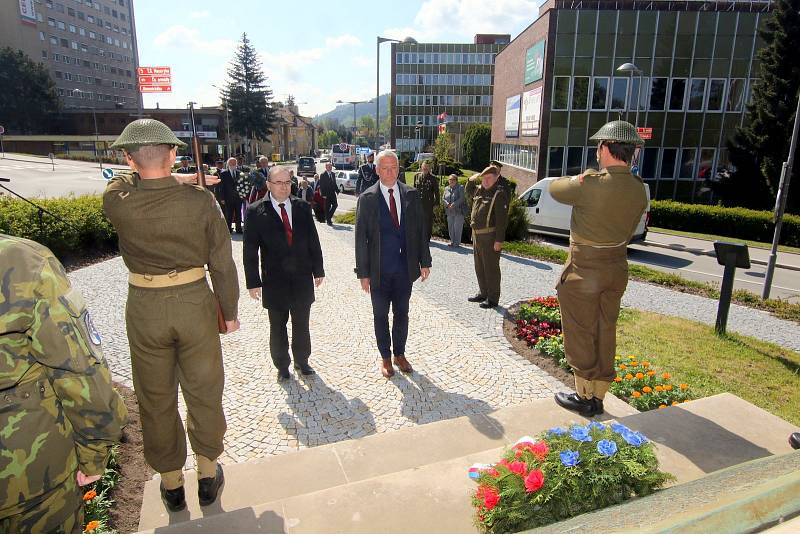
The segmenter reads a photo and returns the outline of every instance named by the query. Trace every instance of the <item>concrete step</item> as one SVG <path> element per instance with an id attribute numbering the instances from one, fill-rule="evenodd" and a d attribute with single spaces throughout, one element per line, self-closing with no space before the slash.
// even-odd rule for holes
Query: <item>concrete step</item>
<path id="1" fill-rule="evenodd" d="M 145 485 L 139 525 L 140 530 L 152 529 L 224 512 L 235 510 L 347 484 L 508 445 L 524 435 L 536 433 L 567 421 L 580 422 L 584 419 L 559 407 L 551 400 L 538 400 L 527 404 L 503 408 L 487 414 L 466 416 L 306 449 L 238 464 L 224 466 L 226 481 L 220 500 L 210 507 L 200 508 L 196 498 L 197 484 L 194 471 L 186 471 L 187 510 L 176 513 L 169 513 L 160 499 L 158 474 Z M 605 402 L 606 418 L 619 418 L 639 412 L 618 399 L 610 395 Z"/>
<path id="2" fill-rule="evenodd" d="M 485 416 L 452 420 L 337 444 L 228 468 L 233 484 L 227 486 L 220 503 L 196 513 L 188 512 L 182 517 L 164 515 L 155 526 L 152 519 L 162 503 L 147 501 L 150 515 L 142 514 L 141 530 L 174 524 L 158 532 L 278 532 L 303 533 L 334 532 L 390 534 L 396 532 L 474 532 L 468 494 L 476 488 L 467 476 L 467 467 L 476 462 L 486 463 L 496 461 L 504 447 L 526 434 L 533 435 L 553 426 L 581 420 L 573 414 L 562 410 L 549 401 L 538 401 L 528 405 L 502 409 Z M 662 469 L 675 474 L 681 484 L 718 470 L 758 458 L 792 451 L 785 439 L 793 426 L 732 395 L 724 394 L 657 411 L 631 414 L 629 406 L 615 417 L 632 428 L 640 430 L 657 443 Z M 311 453 L 330 454 L 338 461 L 315 464 Z M 257 500 L 280 492 L 284 495 L 271 500 Z M 244 495 L 231 495 L 234 483 Z M 192 520 L 176 524 L 185 517 Z M 240 466 L 246 474 L 238 475 Z M 152 500 L 153 490 L 146 490 Z"/>

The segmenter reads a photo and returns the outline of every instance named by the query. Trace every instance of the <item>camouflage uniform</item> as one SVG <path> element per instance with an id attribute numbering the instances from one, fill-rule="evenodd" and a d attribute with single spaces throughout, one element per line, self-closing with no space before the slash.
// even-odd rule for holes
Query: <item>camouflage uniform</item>
<path id="1" fill-rule="evenodd" d="M 32 241 L 0 234 L 0 255 L 3 267 L 0 271 L 0 533 L 39 532 L 81 532 L 83 528 L 82 493 L 75 480 L 78 469 L 88 476 L 103 474 L 113 444 L 119 441 L 127 413 L 123 402 L 111 385 L 111 376 L 101 349 L 101 340 L 81 296 L 70 284 L 62 265 L 46 247 Z"/>

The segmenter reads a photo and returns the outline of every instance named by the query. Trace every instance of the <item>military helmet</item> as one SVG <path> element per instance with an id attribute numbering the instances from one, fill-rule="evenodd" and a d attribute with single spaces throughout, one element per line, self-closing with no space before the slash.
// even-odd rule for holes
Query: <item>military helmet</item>
<path id="1" fill-rule="evenodd" d="M 123 131 L 110 148 L 132 150 L 142 146 L 165 144 L 185 148 L 186 144 L 178 139 L 168 126 L 161 122 L 153 119 L 138 119 L 128 124 Z"/>
<path id="2" fill-rule="evenodd" d="M 592 141 L 596 141 L 600 142 L 605 141 L 629 144 L 638 145 L 643 145 L 644 141 L 639 135 L 636 129 L 631 123 L 620 120 L 616 120 L 605 124 L 592 136 L 588 139 Z"/>

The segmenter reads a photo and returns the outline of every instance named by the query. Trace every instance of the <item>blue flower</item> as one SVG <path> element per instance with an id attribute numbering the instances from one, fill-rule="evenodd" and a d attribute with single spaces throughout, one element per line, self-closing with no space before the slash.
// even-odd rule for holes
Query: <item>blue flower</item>
<path id="1" fill-rule="evenodd" d="M 572 427 L 571 426 L 570 435 L 574 440 L 582 442 L 591 442 L 592 440 L 591 436 L 589 435 L 589 431 L 588 427 L 576 425 Z"/>
<path id="2" fill-rule="evenodd" d="M 598 422 L 595 421 L 591 421 L 587 426 L 593 429 L 597 430 L 602 431 L 606 430 L 606 426 Z"/>
<path id="3" fill-rule="evenodd" d="M 566 430 L 560 427 L 555 427 L 548 430 L 548 434 L 552 435 L 556 435 L 556 436 L 565 434 Z"/>
<path id="4" fill-rule="evenodd" d="M 639 447 L 649 441 L 644 435 L 639 432 L 635 432 L 628 430 L 630 431 L 621 434 L 624 440 L 629 444 L 635 447 Z"/>
<path id="5" fill-rule="evenodd" d="M 628 432 L 632 432 L 629 428 L 624 425 L 623 425 L 619 423 L 615 422 L 610 424 L 611 430 L 618 434 L 622 435 Z"/>
<path id="6" fill-rule="evenodd" d="M 617 452 L 618 448 L 615 442 L 610 440 L 600 440 L 597 444 L 597 451 L 603 456 L 609 457 L 612 456 Z"/>
<path id="7" fill-rule="evenodd" d="M 578 451 L 567 450 L 560 453 L 560 459 L 563 465 L 567 467 L 572 467 L 577 465 L 580 461 L 580 455 Z"/>

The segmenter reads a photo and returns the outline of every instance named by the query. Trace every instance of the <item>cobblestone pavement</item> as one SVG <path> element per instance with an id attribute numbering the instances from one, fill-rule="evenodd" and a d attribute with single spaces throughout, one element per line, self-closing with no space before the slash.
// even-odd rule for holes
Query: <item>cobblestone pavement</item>
<path id="1" fill-rule="evenodd" d="M 312 352 L 311 361 L 318 374 L 308 378 L 293 375 L 291 380 L 280 385 L 268 354 L 269 329 L 266 310 L 247 296 L 241 265 L 241 241 L 234 240 L 233 253 L 240 270 L 241 299 L 239 308 L 242 330 L 222 338 L 226 373 L 225 403 L 228 425 L 223 463 L 231 463 L 469 414 L 486 413 L 497 408 L 548 397 L 563 387 L 553 378 L 514 353 L 503 336 L 501 311 L 483 310 L 465 299 L 476 292 L 471 249 L 452 250 L 439 243 L 432 244 L 433 266 L 431 278 L 425 283 L 416 282 L 412 296 L 407 356 L 416 370 L 411 376 L 398 373 L 388 382 L 380 375 L 369 296 L 362 293 L 353 273 L 353 237 L 351 227 L 337 225 L 334 229 L 319 225 L 327 276 L 311 312 Z M 127 273 L 120 257 L 75 271 L 69 276 L 84 295 L 104 337 L 104 350 L 117 380 L 131 385 L 130 361 L 123 321 Z M 647 284 L 631 282 L 623 301 L 624 305 L 714 324 L 717 302 Z M 555 294 L 554 285 L 561 266 L 505 255 L 500 263 L 503 274 L 502 303 L 508 305 L 531 296 Z M 728 328 L 800 351 L 800 329 L 767 313 L 732 305 Z"/>

